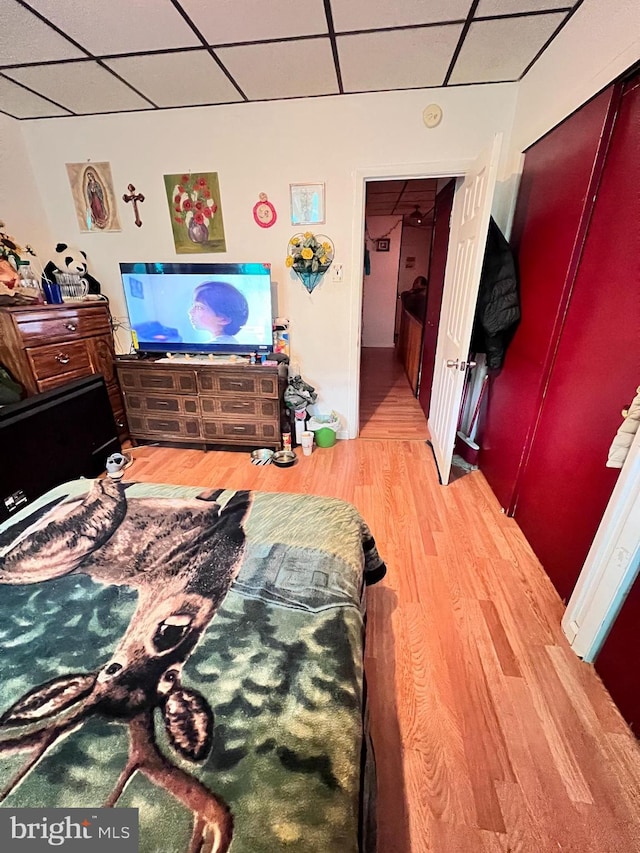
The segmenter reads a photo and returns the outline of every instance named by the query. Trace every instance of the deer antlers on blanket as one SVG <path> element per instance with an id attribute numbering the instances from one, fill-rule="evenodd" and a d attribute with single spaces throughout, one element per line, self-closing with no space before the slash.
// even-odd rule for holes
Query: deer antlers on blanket
<path id="1" fill-rule="evenodd" d="M 137 587 L 139 593 L 138 604 L 128 628 L 109 661 L 95 672 L 67 674 L 29 691 L 0 717 L 0 736 L 14 728 L 26 729 L 19 734 L 0 739 L 0 754 L 30 751 L 30 758 L 0 793 L 0 802 L 10 794 L 52 745 L 93 715 L 127 722 L 129 730 L 129 758 L 106 805 L 114 805 L 137 770 L 157 785 L 165 789 L 195 814 L 189 853 L 226 853 L 232 840 L 233 820 L 227 804 L 199 781 L 170 762 L 156 746 L 153 713 L 159 707 L 170 743 L 181 757 L 196 763 L 208 757 L 213 741 L 213 713 L 204 695 L 181 684 L 182 667 L 220 606 L 239 570 L 246 540 L 242 526 L 251 504 L 250 492 L 236 492 L 223 507 L 217 501 L 222 491 L 212 492 L 203 500 L 127 499 L 122 484 L 108 479 L 97 482 L 84 500 L 61 504 L 46 519 L 46 525 L 36 524 L 0 549 L 0 583 L 30 584 L 78 571 L 104 583 Z"/>

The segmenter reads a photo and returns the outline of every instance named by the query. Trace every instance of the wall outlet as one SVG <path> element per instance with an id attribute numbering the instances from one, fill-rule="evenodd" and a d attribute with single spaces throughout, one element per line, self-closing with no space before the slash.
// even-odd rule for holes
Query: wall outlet
<path id="1" fill-rule="evenodd" d="M 332 281 L 337 282 L 342 282 L 344 277 L 344 272 L 342 264 L 335 264 L 335 262 L 332 266 Z"/>

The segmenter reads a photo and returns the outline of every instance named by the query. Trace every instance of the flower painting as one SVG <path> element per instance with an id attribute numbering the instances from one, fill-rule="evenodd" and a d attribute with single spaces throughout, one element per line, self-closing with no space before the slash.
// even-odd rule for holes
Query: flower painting
<path id="1" fill-rule="evenodd" d="M 66 167 L 76 211 L 79 227 L 82 232 L 120 231 L 121 229 L 117 211 L 110 166 L 108 162 L 93 163 L 89 161 L 82 163 L 67 163 Z"/>
<path id="2" fill-rule="evenodd" d="M 165 188 L 169 205 L 176 254 L 226 252 L 226 247 L 218 178 L 217 173 L 200 173 L 164 175 Z"/>

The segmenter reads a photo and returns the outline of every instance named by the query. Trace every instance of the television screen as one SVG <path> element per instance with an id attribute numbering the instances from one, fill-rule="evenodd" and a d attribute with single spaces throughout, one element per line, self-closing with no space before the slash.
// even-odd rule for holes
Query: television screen
<path id="1" fill-rule="evenodd" d="M 272 327 L 273 315 L 270 264 L 235 264 L 213 263 L 196 264 L 166 263 L 120 263 L 120 269 L 134 345 L 136 351 L 202 353 L 243 353 L 271 351 L 273 346 Z"/>

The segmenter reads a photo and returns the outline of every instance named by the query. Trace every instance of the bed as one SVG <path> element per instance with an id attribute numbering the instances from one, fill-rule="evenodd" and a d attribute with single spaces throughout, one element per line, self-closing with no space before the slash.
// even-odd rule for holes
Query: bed
<path id="1" fill-rule="evenodd" d="M 282 851 L 369 853 L 375 849 L 373 758 L 368 735 L 363 665 L 366 586 L 381 579 L 386 571 L 366 523 L 350 503 L 318 496 L 201 489 L 106 480 L 71 482 L 52 490 L 0 527 L 0 577 L 3 617 L 0 633 L 0 774 L 3 808 L 115 806 L 138 809 L 140 853 L 225 853 L 276 853 Z"/>

